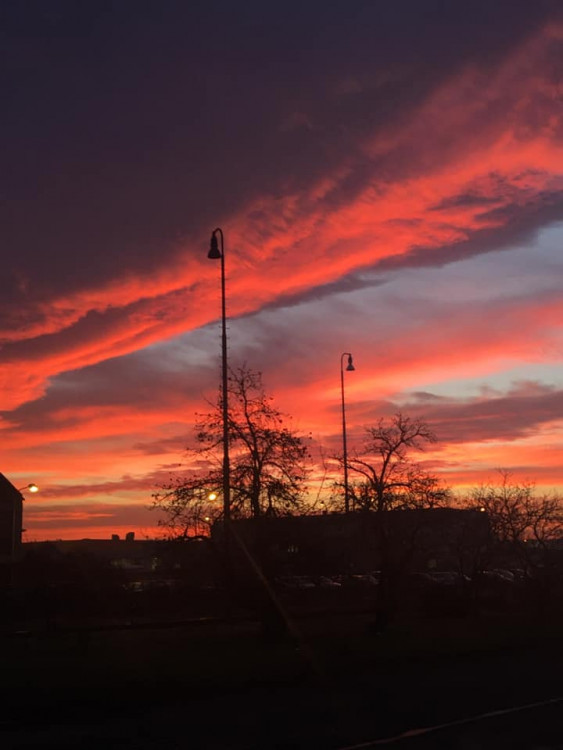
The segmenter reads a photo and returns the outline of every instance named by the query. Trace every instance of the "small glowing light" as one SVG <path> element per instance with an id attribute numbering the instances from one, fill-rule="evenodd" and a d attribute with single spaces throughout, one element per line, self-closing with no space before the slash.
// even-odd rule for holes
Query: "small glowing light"
<path id="1" fill-rule="evenodd" d="M 31 483 L 23 487 L 18 488 L 18 492 L 28 491 L 32 493 L 35 493 L 39 491 L 39 487 L 34 483 Z"/>
<path id="2" fill-rule="evenodd" d="M 217 499 L 217 495 L 215 492 L 211 492 L 208 496 L 208 499 L 211 501 L 213 501 Z"/>

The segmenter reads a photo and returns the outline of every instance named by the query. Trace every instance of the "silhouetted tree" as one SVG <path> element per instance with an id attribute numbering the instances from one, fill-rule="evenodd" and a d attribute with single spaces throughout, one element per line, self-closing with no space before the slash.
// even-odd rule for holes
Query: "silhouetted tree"
<path id="1" fill-rule="evenodd" d="M 260 373 L 245 366 L 229 373 L 229 439 L 231 466 L 231 512 L 234 517 L 259 517 L 265 515 L 289 515 L 302 510 L 308 451 L 303 439 L 287 426 L 285 417 L 273 404 L 273 399 L 265 394 Z M 190 475 L 174 478 L 153 496 L 153 507 L 162 511 L 166 518 L 160 524 L 167 528 L 172 536 L 192 536 L 221 516 L 222 508 L 219 498 L 222 486 L 222 472 L 221 451 L 223 432 L 221 392 L 217 404 L 208 413 L 200 415 L 196 427 L 196 446 L 188 452 L 195 461 L 206 468 L 202 471 L 194 470 Z"/>
<path id="2" fill-rule="evenodd" d="M 414 451 L 422 451 L 426 445 L 436 442 L 436 438 L 426 422 L 399 413 L 388 419 L 380 419 L 377 425 L 366 429 L 367 437 L 361 454 L 352 455 L 348 462 L 349 475 L 360 477 L 359 481 L 350 482 L 349 491 L 353 509 L 375 513 L 376 544 L 379 555 L 381 570 L 377 602 L 377 616 L 375 626 L 378 630 L 384 629 L 395 611 L 402 580 L 412 564 L 421 545 L 427 517 L 423 513 L 409 518 L 409 525 L 391 521 L 389 511 L 425 510 L 446 505 L 451 495 L 450 490 L 442 485 L 437 477 L 427 471 L 411 457 Z"/>
<path id="3" fill-rule="evenodd" d="M 485 566 L 490 567 L 520 568 L 526 575 L 529 590 L 533 593 L 536 605 L 543 610 L 553 592 L 554 586 L 561 577 L 560 557 L 553 543 L 563 538 L 563 500 L 559 495 L 537 494 L 534 484 L 527 482 L 519 483 L 513 480 L 509 472 L 502 470 L 497 484 L 484 484 L 472 490 L 464 506 L 485 513 L 489 523 L 490 532 L 486 549 L 481 551 L 481 573 Z"/>
<path id="4" fill-rule="evenodd" d="M 210 472 L 204 475 L 197 474 L 187 478 L 185 476 L 171 477 L 170 482 L 153 495 L 153 503 L 152 508 L 163 512 L 164 517 L 158 520 L 158 525 L 165 529 L 169 538 L 184 539 L 208 536 L 211 524 L 221 516 L 221 507 L 216 498 L 217 494 L 213 488 L 217 486 L 217 476 L 211 476 L 216 472 Z"/>
<path id="5" fill-rule="evenodd" d="M 430 508 L 446 504 L 450 498 L 450 491 L 442 485 L 437 477 L 427 471 L 412 459 L 411 454 L 414 450 L 422 451 L 427 444 L 436 442 L 436 437 L 425 422 L 398 413 L 389 420 L 380 419 L 376 426 L 367 428 L 367 437 L 361 455 L 352 456 L 348 462 L 349 472 L 362 478 L 358 481 L 351 481 L 349 489 L 352 506 L 359 510 L 382 511 L 395 509 Z"/>
<path id="6" fill-rule="evenodd" d="M 518 483 L 513 480 L 509 472 L 501 471 L 499 484 L 484 484 L 472 490 L 466 504 L 468 507 L 486 512 L 494 539 L 498 543 L 511 546 L 523 560 L 530 557 L 530 549 L 545 549 L 553 540 L 563 537 L 563 500 L 557 495 L 537 495 L 533 484 L 528 482 Z"/>

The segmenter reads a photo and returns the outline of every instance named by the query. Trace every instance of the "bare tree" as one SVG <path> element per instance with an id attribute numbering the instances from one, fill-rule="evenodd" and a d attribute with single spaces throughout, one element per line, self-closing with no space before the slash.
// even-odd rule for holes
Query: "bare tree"
<path id="1" fill-rule="evenodd" d="M 437 477 L 426 471 L 411 458 L 412 451 L 422 451 L 426 445 L 436 441 L 436 437 L 425 422 L 398 413 L 389 420 L 380 419 L 376 426 L 367 428 L 367 437 L 361 456 L 356 455 L 349 459 L 349 471 L 360 477 L 359 481 L 351 483 L 350 492 L 353 507 L 363 510 L 372 510 L 380 513 L 386 510 L 413 508 L 429 508 L 444 504 L 449 499 L 449 491 L 441 485 Z"/>
<path id="2" fill-rule="evenodd" d="M 487 569 L 496 568 L 519 569 L 524 576 L 522 582 L 525 586 L 510 592 L 512 604 L 515 596 L 524 596 L 525 607 L 540 615 L 544 614 L 557 598 L 555 594 L 558 588 L 561 597 L 561 558 L 554 542 L 563 538 L 563 499 L 557 495 L 537 494 L 534 484 L 527 482 L 517 483 L 508 472 L 501 469 L 499 482 L 495 484 L 484 484 L 473 489 L 465 503 L 465 507 L 481 511 L 487 518 L 490 530 L 485 544 L 478 549 L 474 565 L 474 578 L 477 592 L 480 586 L 480 580 Z M 531 597 L 531 603 L 525 597 Z"/>
<path id="3" fill-rule="evenodd" d="M 351 482 L 349 490 L 352 506 L 358 510 L 371 511 L 375 517 L 374 529 L 381 571 L 376 610 L 376 630 L 384 629 L 396 611 L 401 583 L 420 551 L 429 521 L 424 513 L 415 513 L 400 518 L 388 511 L 424 510 L 446 505 L 450 497 L 450 490 L 442 485 L 439 479 L 414 460 L 412 454 L 435 442 L 435 435 L 424 421 L 398 413 L 390 419 L 380 419 L 376 426 L 367 428 L 367 436 L 362 453 L 352 456 L 348 462 L 349 472 L 360 480 Z"/>
<path id="4" fill-rule="evenodd" d="M 208 536 L 211 524 L 220 517 L 220 506 L 216 499 L 216 493 L 212 490 L 213 484 L 208 484 L 206 476 L 176 477 L 172 476 L 169 482 L 153 495 L 153 503 L 152 508 L 163 511 L 163 518 L 158 519 L 158 525 L 164 530 L 167 537 L 171 539 L 187 539 Z"/>
<path id="5" fill-rule="evenodd" d="M 231 459 L 231 510 L 233 517 L 259 517 L 265 515 L 291 515 L 302 509 L 308 451 L 303 438 L 286 424 L 286 417 L 273 404 L 273 399 L 267 396 L 263 387 L 261 374 L 245 366 L 229 373 L 229 415 L 228 428 Z M 204 468 L 172 480 L 153 495 L 153 507 L 164 512 L 165 518 L 160 524 L 166 527 L 172 536 L 193 535 L 202 518 L 209 524 L 221 516 L 220 504 L 215 500 L 221 492 L 222 480 L 221 446 L 223 437 L 222 402 L 220 393 L 217 403 L 208 413 L 200 415 L 196 427 L 196 446 L 188 451 L 191 459 Z"/>
<path id="6" fill-rule="evenodd" d="M 546 553 L 553 541 L 563 536 L 563 500 L 557 495 L 538 495 L 533 484 L 528 482 L 520 483 L 515 482 L 508 471 L 500 471 L 500 482 L 496 484 L 485 484 L 473 489 L 467 502 L 467 507 L 481 510 L 487 514 L 494 543 L 509 549 L 521 559 L 524 564 L 531 565 L 539 557 L 538 552 Z"/>

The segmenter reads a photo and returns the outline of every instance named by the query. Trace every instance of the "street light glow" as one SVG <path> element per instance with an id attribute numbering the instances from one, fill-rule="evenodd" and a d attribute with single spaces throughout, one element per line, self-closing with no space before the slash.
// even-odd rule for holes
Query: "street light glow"
<path id="1" fill-rule="evenodd" d="M 21 492 L 25 490 L 31 492 L 31 493 L 35 493 L 39 491 L 39 487 L 35 483 L 31 483 L 25 486 L 17 489 L 18 492 Z"/>

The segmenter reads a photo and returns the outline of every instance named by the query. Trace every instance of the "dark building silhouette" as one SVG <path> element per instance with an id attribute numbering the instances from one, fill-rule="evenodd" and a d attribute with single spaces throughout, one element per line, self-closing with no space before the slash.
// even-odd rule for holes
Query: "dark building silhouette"
<path id="1" fill-rule="evenodd" d="M 248 553 L 259 563 L 265 573 L 272 575 L 355 573 L 380 569 L 386 563 L 417 570 L 450 570 L 459 568 L 460 558 L 468 547 L 476 546 L 485 539 L 489 530 L 488 520 L 485 514 L 470 510 L 440 508 L 415 510 L 394 510 L 379 514 L 369 512 L 241 519 L 232 522 L 234 559 L 239 567 L 244 568 Z M 223 534 L 223 524 L 218 522 L 212 532 L 218 544 Z"/>
<path id="2" fill-rule="evenodd" d="M 82 579 L 90 585 L 107 579 L 107 573 L 113 570 L 115 580 L 135 582 L 141 587 L 157 581 L 178 579 L 195 585 L 209 583 L 214 580 L 214 558 L 207 540 L 187 542 L 156 540 L 135 540 L 133 532 L 128 532 L 123 540 L 116 533 L 109 539 L 89 539 L 30 542 L 22 544 L 22 569 L 19 576 L 22 581 L 37 575 L 37 566 L 46 574 L 49 565 L 48 577 L 54 582 Z"/>
<path id="3" fill-rule="evenodd" d="M 0 473 L 0 565 L 9 566 L 20 558 L 22 546 L 22 509 L 23 499 L 22 495 L 18 490 L 4 475 Z"/>

